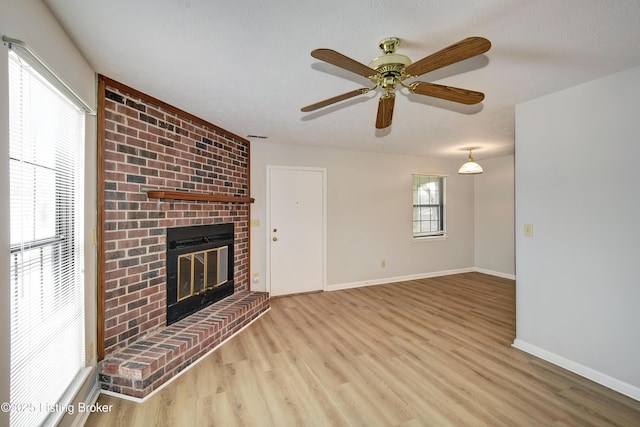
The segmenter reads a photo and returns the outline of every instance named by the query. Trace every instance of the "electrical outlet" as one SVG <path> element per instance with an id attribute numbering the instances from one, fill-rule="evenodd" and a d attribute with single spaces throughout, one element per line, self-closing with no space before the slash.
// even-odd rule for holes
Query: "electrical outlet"
<path id="1" fill-rule="evenodd" d="M 252 219 L 250 222 L 251 226 L 254 227 L 259 227 L 260 225 L 260 220 L 256 218 L 257 219 Z"/>
<path id="2" fill-rule="evenodd" d="M 384 268 L 386 267 L 386 260 L 382 260 L 381 263 L 381 267 Z"/>

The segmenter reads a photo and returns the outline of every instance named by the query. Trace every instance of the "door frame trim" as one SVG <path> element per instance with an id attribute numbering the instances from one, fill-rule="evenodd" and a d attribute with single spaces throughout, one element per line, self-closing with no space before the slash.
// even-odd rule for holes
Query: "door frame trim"
<path id="1" fill-rule="evenodd" d="M 326 291 L 327 285 L 327 169 L 320 167 L 289 166 L 273 165 L 266 165 L 266 226 L 265 230 L 266 258 L 266 265 L 265 290 L 271 295 L 271 246 L 270 242 L 271 218 L 271 179 L 270 175 L 272 170 L 291 170 L 320 172 L 322 176 L 322 271 L 322 291 Z"/>

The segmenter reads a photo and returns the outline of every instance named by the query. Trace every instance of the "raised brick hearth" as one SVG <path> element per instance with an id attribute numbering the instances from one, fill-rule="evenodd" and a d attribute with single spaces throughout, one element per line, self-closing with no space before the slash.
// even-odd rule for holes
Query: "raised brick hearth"
<path id="1" fill-rule="evenodd" d="M 249 141 L 136 90 L 104 77 L 99 77 L 100 150 L 101 158 L 101 220 L 104 226 L 98 235 L 101 241 L 101 298 L 104 307 L 102 329 L 104 359 L 99 368 L 102 389 L 142 398 L 269 308 L 268 295 L 249 291 Z M 208 307 L 204 311 L 166 327 L 166 228 L 212 224 L 234 223 L 233 275 L 235 294 Z M 180 197 L 153 198 L 149 195 L 156 190 L 170 195 L 180 191 Z M 216 196 L 216 199 L 182 198 L 184 194 Z"/>
<path id="2" fill-rule="evenodd" d="M 163 384 L 252 321 L 268 309 L 268 297 L 266 293 L 241 291 L 192 315 L 111 355 L 100 364 L 99 379 L 102 389 L 142 399 Z"/>

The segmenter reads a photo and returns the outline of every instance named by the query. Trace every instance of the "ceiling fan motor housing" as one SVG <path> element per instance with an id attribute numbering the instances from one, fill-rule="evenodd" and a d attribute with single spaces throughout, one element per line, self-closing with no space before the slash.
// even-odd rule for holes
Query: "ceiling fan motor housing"
<path id="1" fill-rule="evenodd" d="M 411 63 L 411 61 L 407 56 L 395 53 L 396 49 L 400 44 L 400 39 L 396 37 L 390 37 L 380 41 L 379 47 L 385 55 L 376 58 L 367 65 L 381 73 L 385 73 L 379 68 L 389 65 L 397 65 L 405 67 Z"/>
<path id="2" fill-rule="evenodd" d="M 379 68 L 389 65 L 398 65 L 403 67 L 403 68 L 410 64 L 411 64 L 411 60 L 407 56 L 399 54 L 391 53 L 393 54 L 386 54 L 382 56 L 376 58 L 369 63 L 368 66 L 380 72 Z"/>
<path id="3" fill-rule="evenodd" d="M 396 85 L 407 77 L 405 70 L 404 72 L 405 67 L 411 64 L 411 60 L 407 56 L 395 53 L 396 48 L 400 45 L 400 39 L 396 37 L 390 37 L 380 41 L 379 48 L 383 51 L 384 55 L 376 58 L 368 64 L 369 68 L 376 70 L 378 74 L 369 78 L 370 80 L 388 91 L 395 89 Z"/>

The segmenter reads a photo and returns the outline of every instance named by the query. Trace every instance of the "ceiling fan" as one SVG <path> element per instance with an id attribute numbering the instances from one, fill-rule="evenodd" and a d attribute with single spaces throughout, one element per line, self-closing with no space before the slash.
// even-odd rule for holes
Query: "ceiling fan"
<path id="1" fill-rule="evenodd" d="M 395 100 L 395 90 L 398 85 L 404 87 L 413 93 L 433 97 L 469 105 L 481 102 L 484 98 L 484 93 L 454 87 L 419 81 L 408 82 L 406 81 L 443 67 L 481 54 L 489 50 L 491 46 L 490 40 L 480 37 L 469 37 L 413 63 L 407 56 L 395 53 L 401 39 L 392 36 L 381 41 L 379 46 L 384 54 L 370 62 L 367 66 L 344 55 L 334 50 L 322 48 L 313 50 L 310 55 L 315 58 L 357 74 L 370 80 L 375 86 L 360 88 L 346 93 L 303 107 L 300 111 L 309 112 L 369 92 L 379 87 L 384 90 L 379 102 L 376 120 L 376 128 L 382 129 L 391 125 Z"/>

